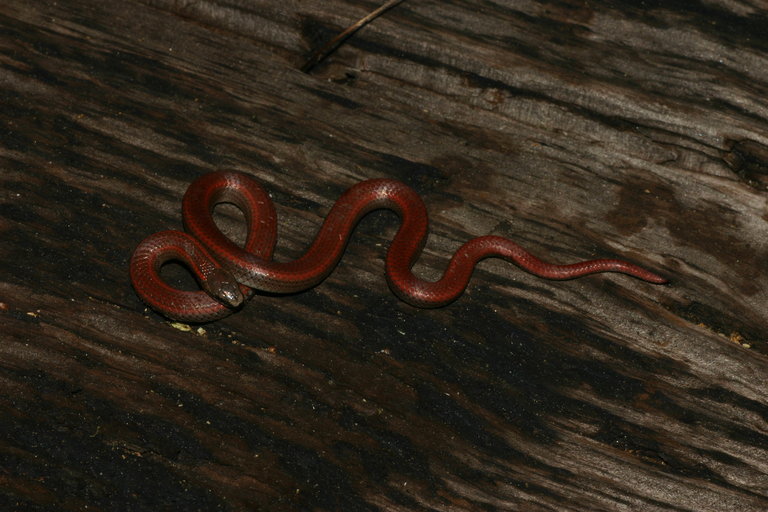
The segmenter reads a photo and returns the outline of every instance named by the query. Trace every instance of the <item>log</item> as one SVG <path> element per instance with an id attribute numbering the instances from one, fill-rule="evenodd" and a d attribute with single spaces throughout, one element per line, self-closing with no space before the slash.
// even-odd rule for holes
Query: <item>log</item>
<path id="1" fill-rule="evenodd" d="M 315 51 L 381 2 L 269 0 L 5 2 L 0 7 L 1 134 L 0 141 L 0 509 L 9 510 L 292 510 L 759 511 L 768 509 L 768 204 L 768 15 L 759 2 L 715 0 L 693 6 L 660 2 L 449 2 L 406 0 L 364 27 L 306 73 L 300 70 Z M 383 211 L 363 219 L 339 267 L 325 282 L 306 292 L 286 296 L 260 294 L 234 315 L 212 324 L 175 325 L 145 307 L 132 289 L 126 268 L 134 246 L 149 233 L 181 228 L 180 197 L 194 178 L 223 167 L 254 175 L 271 192 L 280 217 L 276 259 L 286 261 L 302 255 L 334 201 L 346 188 L 365 178 L 399 178 L 422 194 L 431 216 L 431 236 L 414 272 L 436 280 L 457 248 L 472 237 L 491 234 L 512 238 L 540 257 L 560 264 L 602 257 L 627 259 L 672 279 L 660 287 L 614 273 L 565 282 L 542 280 L 498 259 L 482 262 L 463 297 L 445 308 L 424 311 L 400 302 L 387 288 L 383 263 L 398 217 Z M 235 240 L 244 237 L 241 212 L 221 206 L 214 215 Z M 179 286 L 192 286 L 184 273 L 171 265 L 165 277 Z"/>

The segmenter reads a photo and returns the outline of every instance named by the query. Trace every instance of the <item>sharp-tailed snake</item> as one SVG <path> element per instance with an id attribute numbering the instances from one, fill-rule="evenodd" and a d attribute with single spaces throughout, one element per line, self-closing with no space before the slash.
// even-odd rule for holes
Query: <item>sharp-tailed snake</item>
<path id="1" fill-rule="evenodd" d="M 544 278 L 564 280 L 601 272 L 619 272 L 656 284 L 668 282 L 663 277 L 628 262 L 615 259 L 600 259 L 565 265 L 556 265 L 543 262 L 509 239 L 496 236 L 483 236 L 469 240 L 456 251 L 441 278 L 435 282 L 424 281 L 410 272 L 422 249 L 428 232 L 428 216 L 422 200 L 413 189 L 398 181 L 387 179 L 371 179 L 352 186 L 334 204 L 311 245 L 303 255 L 294 261 L 278 262 L 272 259 L 277 233 L 277 219 L 274 206 L 264 189 L 250 176 L 238 172 L 220 171 L 203 175 L 191 184 L 183 198 L 182 213 L 186 232 L 162 231 L 149 236 L 138 245 L 130 261 L 130 276 L 136 292 L 148 305 L 166 317 L 179 321 L 206 322 L 223 318 L 238 309 L 254 292 L 289 293 L 305 290 L 323 281 L 336 266 L 358 221 L 369 212 L 378 209 L 391 209 L 399 215 L 401 224 L 389 248 L 386 259 L 386 276 L 393 293 L 412 306 L 431 308 L 446 305 L 462 294 L 478 261 L 491 257 L 508 260 L 531 273 Z M 244 212 L 248 228 L 244 247 L 239 247 L 219 230 L 213 219 L 213 208 L 220 203 L 233 203 Z M 202 287 L 199 291 L 179 290 L 167 284 L 160 276 L 161 265 L 171 260 L 180 261 L 188 266 Z"/>

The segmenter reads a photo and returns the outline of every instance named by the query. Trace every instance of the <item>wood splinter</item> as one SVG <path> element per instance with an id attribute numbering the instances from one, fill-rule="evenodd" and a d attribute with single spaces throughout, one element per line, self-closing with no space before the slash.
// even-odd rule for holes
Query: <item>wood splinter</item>
<path id="1" fill-rule="evenodd" d="M 309 73 L 314 67 L 343 43 L 344 41 L 361 28 L 391 8 L 402 2 L 404 0 L 390 0 L 385 3 L 343 31 L 327 43 L 321 48 L 313 53 L 301 68 L 301 72 Z"/>

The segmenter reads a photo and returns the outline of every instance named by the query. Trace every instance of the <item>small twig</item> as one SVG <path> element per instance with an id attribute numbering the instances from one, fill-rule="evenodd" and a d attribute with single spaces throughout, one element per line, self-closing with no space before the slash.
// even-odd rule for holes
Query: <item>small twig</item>
<path id="1" fill-rule="evenodd" d="M 321 61 L 329 54 L 337 48 L 341 43 L 365 25 L 391 8 L 404 0 L 389 0 L 381 6 L 364 17 L 349 27 L 339 34 L 320 49 L 314 52 L 302 67 L 300 71 L 308 73 Z"/>

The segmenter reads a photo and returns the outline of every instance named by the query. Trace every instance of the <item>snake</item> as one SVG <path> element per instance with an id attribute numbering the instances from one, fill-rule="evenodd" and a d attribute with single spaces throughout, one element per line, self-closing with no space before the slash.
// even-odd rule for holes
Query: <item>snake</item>
<path id="1" fill-rule="evenodd" d="M 182 200 L 182 216 L 184 231 L 168 230 L 155 233 L 142 240 L 132 254 L 129 266 L 130 279 L 137 294 L 151 309 L 172 320 L 195 323 L 205 323 L 221 319 L 236 311 L 257 292 L 272 294 L 291 294 L 310 289 L 324 280 L 337 265 L 358 222 L 371 211 L 382 209 L 394 211 L 400 217 L 400 225 L 388 248 L 385 264 L 385 273 L 390 289 L 403 301 L 419 308 L 437 308 L 453 302 L 465 291 L 477 263 L 486 258 L 502 258 L 530 273 L 546 279 L 565 280 L 603 272 L 621 273 L 655 284 L 668 283 L 667 279 L 638 265 L 619 259 L 598 259 L 563 265 L 548 263 L 538 258 L 510 239 L 492 235 L 476 237 L 463 244 L 452 256 L 440 279 L 431 282 L 413 275 L 412 268 L 422 252 L 428 233 L 428 215 L 423 201 L 416 191 L 400 181 L 385 178 L 369 179 L 353 185 L 332 206 L 311 244 L 301 256 L 291 261 L 275 261 L 273 255 L 277 239 L 277 216 L 274 204 L 266 190 L 250 175 L 238 171 L 220 170 L 202 175 L 190 184 Z M 217 226 L 213 216 L 214 208 L 220 203 L 232 203 L 244 213 L 247 229 L 244 245 L 240 246 L 225 235 Z M 171 261 L 179 262 L 190 270 L 200 286 L 198 290 L 183 290 L 168 284 L 161 276 L 161 267 Z"/>

